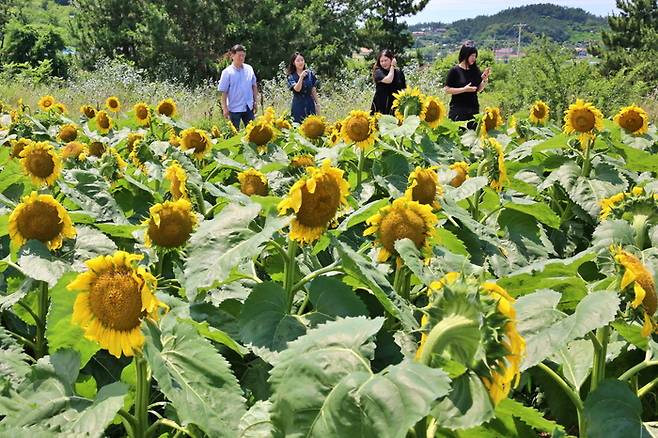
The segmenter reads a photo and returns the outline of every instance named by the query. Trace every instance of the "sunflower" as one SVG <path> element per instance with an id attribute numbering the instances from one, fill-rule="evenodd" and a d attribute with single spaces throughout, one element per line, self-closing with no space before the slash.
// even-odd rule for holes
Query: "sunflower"
<path id="1" fill-rule="evenodd" d="M 98 129 L 101 134 L 106 134 L 112 129 L 113 125 L 113 120 L 109 116 L 106 111 L 101 110 L 97 112 L 95 119 Z"/>
<path id="2" fill-rule="evenodd" d="M 29 240 L 37 240 L 46 245 L 51 250 L 55 250 L 61 247 L 64 238 L 74 238 L 76 233 L 68 213 L 61 204 L 50 195 L 42 194 L 32 191 L 30 195 L 23 197 L 22 202 L 17 205 L 9 216 L 8 229 L 11 241 L 20 247 Z"/>
<path id="3" fill-rule="evenodd" d="M 426 98 L 417 87 L 415 88 L 408 87 L 405 89 L 393 94 L 394 100 L 392 107 L 395 111 L 395 115 L 398 120 L 403 121 L 406 117 L 414 115 L 419 117 L 423 121 L 425 118 L 426 107 L 425 102 Z"/>
<path id="4" fill-rule="evenodd" d="M 269 122 L 270 123 L 274 123 L 276 116 L 274 108 L 272 106 L 268 106 L 265 110 L 264 113 L 263 118 Z"/>
<path id="5" fill-rule="evenodd" d="M 110 147 L 106 153 L 105 152 L 104 156 L 107 156 L 107 154 L 111 155 L 113 161 L 116 165 L 117 170 L 124 170 L 128 165 L 118 152 L 114 147 Z"/>
<path id="6" fill-rule="evenodd" d="M 500 113 L 500 109 L 497 107 L 486 107 L 482 118 L 481 127 L 480 125 L 481 132 L 481 136 L 484 137 L 488 136 L 490 132 L 494 130 L 503 125 L 504 121 Z"/>
<path id="7" fill-rule="evenodd" d="M 47 111 L 52 110 L 56 102 L 54 97 L 50 95 L 45 95 L 40 98 L 38 102 L 38 105 L 42 110 Z"/>
<path id="8" fill-rule="evenodd" d="M 149 108 L 147 104 L 143 102 L 138 102 L 140 103 L 135 104 L 133 108 L 135 116 L 136 121 L 138 125 L 143 126 L 150 124 L 150 112 Z"/>
<path id="9" fill-rule="evenodd" d="M 410 174 L 408 179 L 409 185 L 405 193 L 406 197 L 421 204 L 429 205 L 436 210 L 441 207 L 435 198 L 442 195 L 443 191 L 438 179 L 438 176 L 434 167 L 424 169 L 420 167 L 416 167 L 416 169 Z"/>
<path id="10" fill-rule="evenodd" d="M 326 122 L 324 117 L 319 116 L 315 115 L 310 115 L 306 117 L 300 127 L 300 130 L 304 136 L 308 139 L 313 140 L 320 138 L 324 133 L 327 126 Z"/>
<path id="11" fill-rule="evenodd" d="M 246 128 L 243 140 L 247 142 L 255 144 L 255 145 L 260 148 L 264 147 L 276 138 L 276 130 L 268 118 L 263 116 L 255 120 L 250 121 Z"/>
<path id="12" fill-rule="evenodd" d="M 66 124 L 61 127 L 57 136 L 61 141 L 66 142 L 70 142 L 76 139 L 78 134 L 76 125 L 70 124 Z"/>
<path id="13" fill-rule="evenodd" d="M 19 158 L 21 153 L 25 147 L 34 144 L 33 140 L 26 138 L 21 138 L 17 140 L 11 140 L 11 146 L 10 157 L 15 158 Z"/>
<path id="14" fill-rule="evenodd" d="M 186 185 L 187 179 L 187 173 L 177 161 L 173 161 L 165 171 L 164 178 L 170 182 L 170 192 L 174 200 L 183 199 L 187 199 L 188 197 Z"/>
<path id="15" fill-rule="evenodd" d="M 58 111 L 61 114 L 66 114 L 68 111 L 67 106 L 60 102 L 54 104 L 54 109 Z"/>
<path id="16" fill-rule="evenodd" d="M 599 218 L 602 222 L 612 216 L 616 219 L 622 219 L 634 222 L 636 216 L 641 216 L 653 224 L 654 222 L 658 221 L 658 194 L 653 194 L 646 193 L 642 187 L 635 187 L 629 192 L 621 192 L 600 201 L 601 210 Z"/>
<path id="17" fill-rule="evenodd" d="M 433 96 L 427 96 L 424 101 L 425 111 L 423 120 L 427 123 L 430 128 L 434 129 L 440 124 L 446 113 L 443 103 Z"/>
<path id="18" fill-rule="evenodd" d="M 215 125 L 213 125 L 210 131 L 212 138 L 219 139 L 217 138 L 222 138 L 223 136 L 220 129 Z"/>
<path id="19" fill-rule="evenodd" d="M 172 118 L 176 115 L 177 111 L 177 106 L 173 99 L 168 98 L 159 102 L 156 108 L 156 112 L 161 115 L 168 116 L 166 117 Z"/>
<path id="20" fill-rule="evenodd" d="M 623 108 L 613 118 L 614 122 L 616 123 L 627 132 L 633 135 L 642 135 L 648 133 L 648 116 L 645 110 L 635 105 L 631 105 Z"/>
<path id="21" fill-rule="evenodd" d="M 575 104 L 571 104 L 565 112 L 564 121 L 564 132 L 567 134 L 580 133 L 579 138 L 581 145 L 584 145 L 588 140 L 592 138 L 595 132 L 603 130 L 603 116 L 601 112 L 589 102 L 585 102 L 581 99 L 577 99 Z"/>
<path id="22" fill-rule="evenodd" d="M 242 193 L 248 196 L 255 195 L 266 196 L 268 192 L 268 182 L 266 176 L 255 169 L 251 168 L 238 174 L 238 179 L 240 183 L 240 189 Z"/>
<path id="23" fill-rule="evenodd" d="M 89 119 L 93 119 L 96 115 L 96 111 L 92 106 L 88 105 L 84 105 L 80 107 L 80 113 L 82 114 Z"/>
<path id="24" fill-rule="evenodd" d="M 637 309 L 641 304 L 644 312 L 644 324 L 642 330 L 642 336 L 647 336 L 652 332 L 655 325 L 652 319 L 655 312 L 658 306 L 658 301 L 656 295 L 655 283 L 652 275 L 636 256 L 622 249 L 621 246 L 611 246 L 611 252 L 616 263 L 623 268 L 624 272 L 620 285 L 620 291 L 626 290 L 629 286 L 633 286 L 634 299 L 630 304 L 633 309 Z"/>
<path id="25" fill-rule="evenodd" d="M 144 222 L 148 227 L 145 237 L 145 242 L 148 247 L 154 245 L 159 247 L 168 249 L 180 247 L 186 243 L 197 224 L 197 219 L 192 209 L 191 203 L 185 199 L 179 199 L 175 201 L 168 201 L 156 204 L 149 209 L 150 217 Z"/>
<path id="26" fill-rule="evenodd" d="M 169 134 L 169 143 L 173 146 L 179 147 L 181 143 L 181 138 L 177 135 L 173 129 L 172 129 Z"/>
<path id="27" fill-rule="evenodd" d="M 26 146 L 20 153 L 21 161 L 25 173 L 29 175 L 35 185 L 52 185 L 57 179 L 61 171 L 61 164 L 59 156 L 50 143 L 46 142 L 37 142 Z"/>
<path id="28" fill-rule="evenodd" d="M 343 171 L 337 168 L 332 167 L 329 160 L 325 160 L 320 168 L 310 167 L 306 168 L 307 175 L 296 182 L 290 189 L 288 196 L 277 205 L 280 215 L 286 214 L 291 208 L 296 215 L 291 224 L 289 238 L 302 243 L 311 243 L 318 239 L 336 217 L 339 207 L 346 205 L 349 185 L 343 177 Z"/>
<path id="29" fill-rule="evenodd" d="M 141 330 L 141 323 L 144 318 L 157 320 L 159 307 L 167 307 L 153 295 L 158 281 L 142 267 L 135 267 L 133 263 L 142 259 L 141 255 L 131 254 L 117 250 L 113 255 L 99 256 L 85 262 L 89 269 L 76 277 L 66 288 L 70 291 L 79 290 L 73 308 L 72 320 L 84 329 L 86 338 L 96 341 L 118 359 L 122 353 L 126 356 L 131 356 L 140 351 L 144 343 L 144 336 Z"/>
<path id="30" fill-rule="evenodd" d="M 136 143 L 144 138 L 143 134 L 132 132 L 128 134 L 127 139 L 127 143 L 126 143 L 128 151 L 132 152 Z"/>
<path id="31" fill-rule="evenodd" d="M 453 187 L 460 187 L 467 178 L 468 180 L 468 171 L 469 165 L 465 162 L 456 162 L 450 165 L 450 169 L 455 172 L 455 176 L 452 179 L 449 184 Z"/>
<path id="32" fill-rule="evenodd" d="M 364 149 L 374 145 L 377 136 L 376 123 L 374 118 L 370 116 L 367 112 L 358 110 L 352 110 L 342 123 L 341 130 L 341 134 L 344 140 L 348 144 L 354 144 L 359 148 Z"/>
<path id="33" fill-rule="evenodd" d="M 107 109 L 112 112 L 116 113 L 119 112 L 121 107 L 119 99 L 115 96 L 112 96 L 107 98 L 105 104 Z"/>
<path id="34" fill-rule="evenodd" d="M 81 161 L 86 159 L 88 154 L 88 150 L 85 144 L 78 141 L 73 141 L 66 144 L 61 150 L 61 155 L 62 159 L 73 158 L 77 159 Z"/>
<path id="35" fill-rule="evenodd" d="M 276 128 L 280 130 L 290 130 L 292 127 L 291 123 L 286 119 L 282 117 L 277 119 L 276 118 L 275 124 Z M 232 123 L 231 126 L 233 126 Z"/>
<path id="36" fill-rule="evenodd" d="M 487 137 L 484 142 L 485 159 L 488 163 L 487 167 L 489 176 L 490 186 L 497 191 L 501 191 L 504 184 L 508 181 L 503 149 L 500 143 L 493 138 Z"/>
<path id="37" fill-rule="evenodd" d="M 306 154 L 298 155 L 292 158 L 290 162 L 290 166 L 297 168 L 305 168 L 311 166 L 315 166 L 315 160 L 313 156 Z"/>
<path id="38" fill-rule="evenodd" d="M 547 104 L 541 100 L 537 100 L 539 101 L 535 101 L 530 110 L 529 120 L 533 123 L 539 125 L 544 125 L 548 121 L 550 110 Z"/>
<path id="39" fill-rule="evenodd" d="M 107 148 L 105 144 L 101 142 L 95 141 L 91 143 L 90 143 L 88 147 L 89 153 L 91 156 L 100 157 L 104 154 Z"/>
<path id="40" fill-rule="evenodd" d="M 205 131 L 194 128 L 188 128 L 180 132 L 182 150 L 194 150 L 193 156 L 197 159 L 202 159 L 203 157 L 212 147 L 211 139 Z"/>
<path id="41" fill-rule="evenodd" d="M 366 222 L 369 226 L 364 232 L 364 236 L 376 234 L 377 242 L 381 247 L 378 257 L 378 262 L 383 262 L 396 252 L 394 245 L 397 240 L 408 238 L 412 240 L 416 247 L 427 254 L 430 249 L 429 243 L 435 232 L 435 226 L 438 221 L 432 210 L 431 206 L 422 204 L 404 197 L 397 199 L 390 205 L 384 207 L 376 214 L 368 218 Z"/>

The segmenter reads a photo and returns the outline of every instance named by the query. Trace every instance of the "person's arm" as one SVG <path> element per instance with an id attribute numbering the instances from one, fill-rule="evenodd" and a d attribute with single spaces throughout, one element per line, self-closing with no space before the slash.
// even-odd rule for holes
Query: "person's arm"
<path id="1" fill-rule="evenodd" d="M 381 79 L 380 82 L 385 84 L 389 84 L 393 82 L 394 79 L 395 69 L 394 67 L 391 67 L 388 74 Z"/>
<path id="2" fill-rule="evenodd" d="M 478 91 L 478 87 L 473 86 L 470 82 L 469 84 L 463 87 L 447 87 L 449 86 L 444 87 L 444 90 L 447 94 L 454 95 L 470 92 L 474 92 Z"/>
<path id="3" fill-rule="evenodd" d="M 257 82 L 256 78 L 255 73 L 252 73 L 252 84 L 253 104 L 253 113 L 255 114 L 257 113 L 258 105 L 258 91 Z"/>
<path id="4" fill-rule="evenodd" d="M 318 115 L 320 115 L 320 107 L 319 96 L 316 87 L 313 87 L 311 91 L 311 95 L 314 101 L 316 113 Z"/>
<path id="5" fill-rule="evenodd" d="M 229 113 L 227 101 L 227 92 L 221 92 L 221 103 L 223 112 L 223 116 L 227 119 L 229 119 Z"/>
<path id="6" fill-rule="evenodd" d="M 479 86 L 477 91 L 479 92 L 483 91 L 486 86 L 488 83 L 489 76 L 490 72 L 490 67 L 487 67 L 481 76 L 482 80 Z"/>
<path id="7" fill-rule="evenodd" d="M 221 101 L 223 116 L 228 119 L 229 117 L 229 113 L 227 101 L 227 97 L 229 85 L 228 73 L 227 75 L 225 71 L 222 71 L 220 78 L 219 84 L 218 85 L 218 89 L 221 94 Z"/>
<path id="8" fill-rule="evenodd" d="M 299 78 L 293 87 L 293 90 L 297 92 L 300 92 L 302 89 L 304 80 L 306 76 L 308 71 L 306 70 L 304 70 L 299 76 Z"/>

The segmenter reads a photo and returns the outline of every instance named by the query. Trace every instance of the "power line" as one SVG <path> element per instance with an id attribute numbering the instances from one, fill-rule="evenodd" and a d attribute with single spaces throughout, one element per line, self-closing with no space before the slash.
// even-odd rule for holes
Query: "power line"
<path id="1" fill-rule="evenodd" d="M 520 57 L 521 41 L 521 32 L 523 27 L 527 26 L 527 24 L 524 24 L 520 23 L 516 25 L 518 28 L 517 50 L 517 57 Z"/>

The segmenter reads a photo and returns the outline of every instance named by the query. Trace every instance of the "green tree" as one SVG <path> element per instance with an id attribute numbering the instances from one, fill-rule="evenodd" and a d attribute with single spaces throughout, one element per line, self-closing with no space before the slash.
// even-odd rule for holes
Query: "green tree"
<path id="1" fill-rule="evenodd" d="M 364 46 L 377 51 L 386 48 L 390 49 L 396 54 L 413 45 L 413 38 L 406 23 L 400 21 L 401 18 L 415 14 L 421 11 L 427 4 L 429 0 L 370 0 L 367 6 L 368 10 L 363 28 L 360 32 Z"/>
<path id="2" fill-rule="evenodd" d="M 45 26 L 27 25 L 11 20 L 6 27 L 5 43 L 0 53 L 3 63 L 25 63 L 33 67 L 38 67 L 43 60 L 51 60 L 52 70 L 52 74 L 61 77 L 66 77 L 67 73 L 67 63 L 62 52 L 64 51 L 65 45 L 63 38 L 59 32 L 51 26 Z"/>

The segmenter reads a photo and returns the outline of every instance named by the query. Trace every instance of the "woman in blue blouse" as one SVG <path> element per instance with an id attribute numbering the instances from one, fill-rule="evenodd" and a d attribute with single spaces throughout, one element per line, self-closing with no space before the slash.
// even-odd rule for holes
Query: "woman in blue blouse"
<path id="1" fill-rule="evenodd" d="M 319 86 L 319 81 L 313 72 L 307 69 L 303 55 L 297 52 L 292 55 L 288 68 L 288 86 L 293 92 L 293 96 L 291 108 L 291 114 L 295 123 L 302 123 L 305 117 L 312 114 L 319 114 L 319 103 L 317 89 Z"/>

